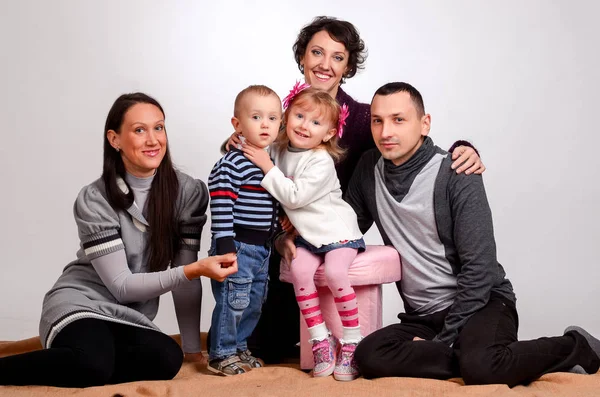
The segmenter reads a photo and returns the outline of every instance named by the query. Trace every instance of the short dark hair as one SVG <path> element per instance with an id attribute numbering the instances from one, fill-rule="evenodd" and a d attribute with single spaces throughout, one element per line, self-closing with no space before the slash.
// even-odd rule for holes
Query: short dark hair
<path id="1" fill-rule="evenodd" d="M 418 117 L 421 117 L 425 115 L 425 111 L 424 102 L 422 96 L 418 90 L 410 84 L 403 82 L 392 82 L 384 85 L 379 88 L 374 94 L 373 98 L 378 95 L 386 96 L 401 92 L 405 92 L 409 94 L 414 105 L 416 109 Z"/>
<path id="2" fill-rule="evenodd" d="M 294 56 L 300 71 L 304 74 L 304 69 L 300 62 L 305 54 L 308 44 L 314 35 L 323 30 L 327 31 L 332 39 L 343 44 L 349 53 L 348 68 L 341 81 L 342 85 L 345 81 L 345 78 L 350 78 L 354 76 L 359 69 L 364 69 L 364 64 L 367 57 L 367 51 L 364 42 L 360 37 L 358 30 L 350 22 L 339 20 L 334 17 L 320 16 L 314 18 L 312 22 L 302 28 L 293 46 Z"/>

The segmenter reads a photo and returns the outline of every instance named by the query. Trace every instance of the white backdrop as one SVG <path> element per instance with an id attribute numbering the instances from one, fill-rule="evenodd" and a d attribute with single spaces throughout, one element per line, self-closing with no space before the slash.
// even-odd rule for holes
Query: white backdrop
<path id="1" fill-rule="evenodd" d="M 316 15 L 331 15 L 354 22 L 370 50 L 366 68 L 343 88 L 358 100 L 369 101 L 376 88 L 389 81 L 408 81 L 421 90 L 433 121 L 431 136 L 443 149 L 459 138 L 473 140 L 489 169 L 484 177 L 494 217 L 499 257 L 516 289 L 521 320 L 520 338 L 562 333 L 563 327 L 576 322 L 599 335 L 600 259 L 595 255 L 600 236 L 598 130 L 595 114 L 600 107 L 598 1 L 419 1 L 306 0 L 302 2 L 260 1 L 214 2 L 208 6 L 195 1 L 3 1 L 0 6 L 0 119 L 3 127 L 0 148 L 1 193 L 0 198 L 0 341 L 36 336 L 42 298 L 79 247 L 71 208 L 78 191 L 101 174 L 102 131 L 107 111 L 118 94 L 140 90 L 156 97 L 165 109 L 172 153 L 179 168 L 204 181 L 219 155 L 218 146 L 232 131 L 229 121 L 236 93 L 249 84 L 267 84 L 283 96 L 300 75 L 293 60 L 291 48 L 299 29 Z M 157 323 L 167 333 L 178 333 L 169 293 L 163 297 Z M 394 323 L 401 304 L 394 286 L 386 286 L 384 301 L 385 324 Z M 209 283 L 205 283 L 202 329 L 207 330 L 213 305 Z M 207 254 L 209 227 L 203 233 L 202 257 Z M 370 244 L 379 241 L 376 233 L 367 234 Z"/>

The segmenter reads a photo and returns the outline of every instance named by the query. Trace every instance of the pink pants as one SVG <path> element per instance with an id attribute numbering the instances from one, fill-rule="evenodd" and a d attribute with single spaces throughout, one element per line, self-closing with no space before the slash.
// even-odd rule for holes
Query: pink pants
<path id="1" fill-rule="evenodd" d="M 317 290 L 314 280 L 314 276 L 319 266 L 324 263 L 327 282 L 335 301 L 338 312 L 341 318 L 343 327 L 359 327 L 356 294 L 351 286 L 348 274 L 349 268 L 357 254 L 357 249 L 351 248 L 339 248 L 323 254 L 314 254 L 302 247 L 297 247 L 297 257 L 292 261 L 291 268 L 292 282 L 300 309 L 309 329 L 324 322 L 320 308 Z"/>

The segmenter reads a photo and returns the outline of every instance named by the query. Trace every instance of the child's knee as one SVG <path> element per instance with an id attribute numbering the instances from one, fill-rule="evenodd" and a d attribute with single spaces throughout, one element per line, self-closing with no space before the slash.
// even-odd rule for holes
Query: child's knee
<path id="1" fill-rule="evenodd" d="M 335 289 L 339 289 L 335 287 L 341 287 L 350 286 L 350 282 L 347 271 L 345 269 L 341 269 L 335 266 L 328 266 L 325 270 L 325 277 L 330 288 Z"/>
<path id="2" fill-rule="evenodd" d="M 300 288 L 304 288 L 305 290 L 310 289 L 311 286 L 314 286 L 314 273 L 312 273 L 300 270 L 291 270 L 292 280 L 296 294 L 297 295 Z"/>

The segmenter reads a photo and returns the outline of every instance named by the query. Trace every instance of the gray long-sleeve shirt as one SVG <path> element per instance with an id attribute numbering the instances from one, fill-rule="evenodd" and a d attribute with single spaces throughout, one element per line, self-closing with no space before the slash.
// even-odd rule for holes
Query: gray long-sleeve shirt
<path id="1" fill-rule="evenodd" d="M 442 331 L 436 336 L 436 340 L 452 345 L 467 320 L 486 305 L 492 292 L 496 292 L 510 300 L 515 301 L 511 283 L 506 279 L 504 270 L 497 260 L 491 213 L 481 176 L 457 174 L 450 168 L 451 160 L 447 153 L 434 145 L 431 139 L 427 137 L 422 145 L 406 163 L 396 167 L 391 161 L 383 159 L 377 150 L 372 150 L 363 155 L 350 182 L 345 198 L 357 213 L 360 228 L 363 233 L 375 222 L 386 245 L 393 245 L 402 256 L 403 278 L 397 284 L 407 312 L 423 315 L 432 314 L 450 307 Z"/>

